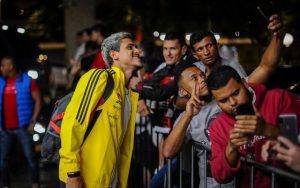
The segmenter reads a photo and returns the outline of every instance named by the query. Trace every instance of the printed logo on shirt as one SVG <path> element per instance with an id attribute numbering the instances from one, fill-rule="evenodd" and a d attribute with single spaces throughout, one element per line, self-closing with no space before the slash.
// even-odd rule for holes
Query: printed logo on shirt
<path id="1" fill-rule="evenodd" d="M 240 145 L 239 152 L 240 153 L 248 158 L 255 160 L 255 144 L 260 141 L 266 138 L 265 136 L 260 136 L 254 135 L 252 139 L 250 140 L 245 144 L 241 146 Z"/>
<path id="2" fill-rule="evenodd" d="M 16 89 L 16 85 L 14 84 L 7 84 L 7 87 L 6 85 L 4 93 L 7 94 L 16 94 L 17 93 Z"/>

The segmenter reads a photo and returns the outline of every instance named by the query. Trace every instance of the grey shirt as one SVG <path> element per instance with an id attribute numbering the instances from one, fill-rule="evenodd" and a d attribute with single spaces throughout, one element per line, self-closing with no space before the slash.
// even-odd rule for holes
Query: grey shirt
<path id="1" fill-rule="evenodd" d="M 247 78 L 247 75 L 245 71 L 241 65 L 237 62 L 233 60 L 229 60 L 222 58 L 221 59 L 221 65 L 224 65 L 229 66 L 235 69 L 241 77 L 242 78 Z M 206 72 L 206 69 L 204 65 L 201 61 L 198 61 L 194 63 L 198 68 L 204 72 Z"/>
<path id="2" fill-rule="evenodd" d="M 221 109 L 218 106 L 215 101 L 210 101 L 206 106 L 202 107 L 201 111 L 196 115 L 192 119 L 187 129 L 186 134 L 186 142 L 191 140 L 202 143 L 210 148 L 210 143 L 207 129 L 210 124 L 217 116 L 217 115 L 221 113 Z M 213 178 L 204 176 L 205 170 L 206 161 L 204 159 L 204 151 L 196 148 L 197 156 L 199 159 L 198 166 L 199 164 L 200 187 L 204 187 L 204 183 L 203 179 L 207 181 L 207 187 L 210 188 L 219 187 L 219 185 Z M 247 75 L 243 68 L 240 64 L 235 61 L 229 61 L 222 58 L 222 65 L 226 65 L 231 67 L 235 69 L 239 74 L 243 78 L 247 80 Z M 206 71 L 204 64 L 200 61 L 194 63 L 198 68 L 204 72 Z M 227 183 L 220 186 L 226 188 L 234 187 L 234 181 Z M 175 120 L 174 127 L 176 126 L 178 122 L 181 118 L 184 112 Z"/>
<path id="3" fill-rule="evenodd" d="M 210 148 L 210 143 L 208 135 L 207 129 L 210 124 L 221 112 L 220 108 L 219 108 L 215 102 L 216 101 L 212 101 L 205 105 L 198 114 L 193 117 L 189 125 L 188 126 L 186 133 L 186 142 L 190 141 L 191 140 L 202 143 Z M 198 149 L 196 149 L 197 156 L 199 160 L 198 163 L 199 167 L 199 171 L 200 183 L 199 188 L 204 187 L 204 182 L 206 179 L 207 183 L 207 187 L 210 188 L 218 188 L 219 184 L 211 177 L 205 177 L 205 168 L 206 162 L 204 156 L 204 150 Z M 231 182 L 227 184 L 222 184 L 221 187 L 225 188 L 229 188 L 234 187 L 234 182 Z M 176 126 L 178 122 L 185 112 L 184 112 L 180 114 L 180 115 L 176 120 L 174 124 L 174 126 Z M 211 168 L 208 165 L 207 168 Z M 209 160 L 209 158 L 206 159 Z"/>

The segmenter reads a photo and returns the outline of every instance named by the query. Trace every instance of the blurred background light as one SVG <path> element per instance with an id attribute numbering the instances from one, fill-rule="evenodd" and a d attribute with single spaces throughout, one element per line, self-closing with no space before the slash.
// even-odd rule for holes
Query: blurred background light
<path id="1" fill-rule="evenodd" d="M 38 134 L 34 134 L 33 137 L 33 141 L 37 142 L 38 140 L 39 142 L 40 136 Z"/>
<path id="2" fill-rule="evenodd" d="M 185 39 L 189 41 L 191 36 L 191 33 L 187 33 L 185 37 L 187 38 Z"/>
<path id="3" fill-rule="evenodd" d="M 2 25 L 2 30 L 8 30 L 8 26 L 6 25 Z"/>
<path id="4" fill-rule="evenodd" d="M 164 40 L 166 35 L 165 33 L 161 33 L 159 37 L 160 37 L 160 40 Z"/>
<path id="5" fill-rule="evenodd" d="M 17 28 L 17 32 L 22 34 L 25 33 L 25 29 L 23 28 Z"/>
<path id="6" fill-rule="evenodd" d="M 293 35 L 289 34 L 291 33 L 286 33 L 284 37 L 283 42 L 284 46 L 288 47 L 293 43 L 294 39 Z"/>
<path id="7" fill-rule="evenodd" d="M 219 35 L 221 34 L 214 34 L 215 37 L 217 41 L 219 40 L 221 36 Z"/>
<path id="8" fill-rule="evenodd" d="M 29 76 L 33 79 L 37 79 L 38 77 L 38 72 L 34 70 L 30 70 L 27 72 L 28 76 Z"/>
<path id="9" fill-rule="evenodd" d="M 36 123 L 34 127 L 34 131 L 41 134 L 45 132 L 46 131 L 45 127 L 41 124 L 37 122 Z"/>
<path id="10" fill-rule="evenodd" d="M 154 37 L 159 37 L 159 32 L 158 31 L 154 31 L 153 34 Z"/>

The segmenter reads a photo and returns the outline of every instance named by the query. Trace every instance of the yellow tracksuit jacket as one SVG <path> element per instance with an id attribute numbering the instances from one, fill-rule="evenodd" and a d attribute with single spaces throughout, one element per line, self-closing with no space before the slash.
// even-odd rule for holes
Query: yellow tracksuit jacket
<path id="1" fill-rule="evenodd" d="M 118 67 L 112 67 L 111 71 L 114 81 L 114 89 L 111 95 L 104 104 L 98 107 L 97 110 L 102 110 L 91 132 L 83 143 L 83 138 L 89 122 L 91 113 L 92 113 L 104 90 L 106 84 L 107 76 L 107 72 L 99 73 L 104 70 L 94 69 L 84 74 L 78 83 L 75 91 L 69 104 L 66 109 L 62 124 L 61 133 L 61 142 L 59 172 L 60 181 L 67 182 L 67 172 L 71 172 L 80 171 L 84 183 L 84 187 L 89 188 L 108 188 L 112 182 L 115 174 L 116 168 L 118 168 L 118 188 L 126 188 L 132 153 L 134 142 L 135 119 L 137 107 L 138 95 L 137 93 L 130 91 L 131 105 L 131 116 L 129 119 L 127 131 L 122 139 L 123 127 L 123 112 L 125 92 L 125 75 Z"/>

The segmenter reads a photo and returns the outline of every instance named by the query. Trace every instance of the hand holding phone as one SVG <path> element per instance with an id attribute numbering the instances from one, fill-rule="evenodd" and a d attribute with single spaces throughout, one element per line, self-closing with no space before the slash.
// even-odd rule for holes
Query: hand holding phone
<path id="1" fill-rule="evenodd" d="M 287 138 L 295 144 L 298 145 L 298 131 L 297 116 L 294 114 L 281 114 L 279 117 L 279 121 L 280 135 L 281 135 Z"/>
<path id="2" fill-rule="evenodd" d="M 255 115 L 255 112 L 252 104 L 250 100 L 249 102 L 248 102 L 244 104 L 239 105 L 236 109 L 236 115 Z"/>

